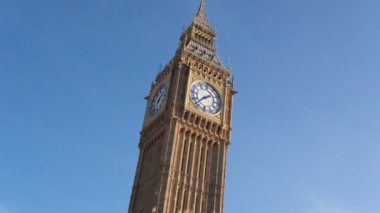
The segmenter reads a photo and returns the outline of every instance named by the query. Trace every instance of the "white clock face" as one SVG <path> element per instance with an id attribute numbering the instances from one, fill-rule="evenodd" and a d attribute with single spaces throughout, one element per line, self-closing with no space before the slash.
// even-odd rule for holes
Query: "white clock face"
<path id="1" fill-rule="evenodd" d="M 162 106 L 166 99 L 167 93 L 168 88 L 166 84 L 163 84 L 158 90 L 153 99 L 150 110 L 150 116 L 153 117 L 159 112 Z"/>
<path id="2" fill-rule="evenodd" d="M 200 110 L 206 113 L 213 114 L 218 114 L 220 110 L 222 105 L 222 101 L 218 92 L 215 88 L 208 83 L 204 82 L 196 82 L 192 84 L 190 92 L 191 99 L 195 106 Z"/>

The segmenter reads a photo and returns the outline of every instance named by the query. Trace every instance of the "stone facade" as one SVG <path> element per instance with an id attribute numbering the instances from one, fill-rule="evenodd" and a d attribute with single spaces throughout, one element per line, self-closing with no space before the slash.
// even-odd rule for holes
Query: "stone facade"
<path id="1" fill-rule="evenodd" d="M 140 153 L 129 208 L 129 213 L 164 213 L 186 212 L 190 213 L 215 212 L 223 212 L 227 149 L 230 142 L 233 96 L 236 92 L 231 81 L 231 73 L 220 61 L 216 53 L 215 43 L 216 33 L 209 24 L 206 16 L 204 2 L 203 0 L 192 23 L 182 35 L 180 40 L 180 44 L 173 59 L 157 76 L 151 87 L 150 94 L 147 98 L 147 107 L 139 145 Z M 194 86 L 197 82 L 200 86 Z"/>

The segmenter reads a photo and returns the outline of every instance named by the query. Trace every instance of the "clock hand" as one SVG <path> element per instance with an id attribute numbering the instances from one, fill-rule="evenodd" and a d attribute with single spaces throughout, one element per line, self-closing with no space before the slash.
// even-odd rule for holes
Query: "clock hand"
<path id="1" fill-rule="evenodd" d="M 156 103 L 158 104 L 158 102 L 159 104 L 162 98 L 162 96 L 158 96 L 160 97 L 158 98 Z"/>
<path id="2" fill-rule="evenodd" d="M 203 97 L 196 102 L 196 104 L 204 100 L 205 99 L 212 97 L 210 96 L 212 95 L 207 95 Z"/>

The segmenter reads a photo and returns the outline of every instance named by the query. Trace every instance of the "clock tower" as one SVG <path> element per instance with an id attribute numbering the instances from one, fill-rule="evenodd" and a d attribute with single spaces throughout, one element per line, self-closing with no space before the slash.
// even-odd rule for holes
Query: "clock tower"
<path id="1" fill-rule="evenodd" d="M 233 95 L 236 93 L 234 89 L 230 71 L 222 64 L 217 55 L 215 45 L 216 35 L 215 31 L 209 24 L 205 11 L 205 1 L 201 0 L 200 6 L 195 17 L 190 25 L 181 36 L 179 46 L 172 60 L 158 74 L 151 87 L 147 102 L 147 106 L 139 146 L 140 154 L 130 201 L 129 213 L 177 213 L 181 212 L 196 213 L 219 213 L 223 210 L 227 149 L 230 143 Z"/>

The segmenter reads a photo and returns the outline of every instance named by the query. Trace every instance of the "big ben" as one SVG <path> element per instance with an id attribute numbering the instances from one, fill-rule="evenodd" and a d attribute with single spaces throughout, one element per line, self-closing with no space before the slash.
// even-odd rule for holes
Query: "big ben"
<path id="1" fill-rule="evenodd" d="M 231 140 L 231 129 L 233 96 L 236 92 L 233 87 L 230 70 L 223 65 L 218 57 L 215 46 L 216 36 L 215 30 L 210 26 L 205 10 L 205 1 L 201 0 L 199 8 L 190 26 L 182 33 L 179 46 L 172 60 L 158 74 L 151 87 L 147 101 L 145 116 L 139 144 L 140 153 L 129 207 L 129 213 L 186 213 L 216 213 L 223 212 L 227 150 Z"/>

